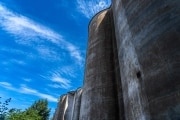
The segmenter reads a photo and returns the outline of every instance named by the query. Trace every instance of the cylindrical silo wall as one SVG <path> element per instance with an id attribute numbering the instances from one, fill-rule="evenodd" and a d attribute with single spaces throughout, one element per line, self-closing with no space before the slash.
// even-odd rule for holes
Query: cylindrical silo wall
<path id="1" fill-rule="evenodd" d="M 71 120 L 73 113 L 73 108 L 74 98 L 75 92 L 74 91 L 72 92 L 68 92 L 67 95 L 68 100 L 67 101 L 67 108 L 65 112 L 64 119 L 65 120 Z"/>
<path id="2" fill-rule="evenodd" d="M 120 69 L 118 55 L 117 45 L 116 41 L 115 34 L 114 30 L 113 31 L 114 35 L 112 36 L 114 37 L 113 40 L 113 49 L 114 63 L 113 61 L 114 66 L 115 76 L 116 92 L 115 92 L 117 96 L 118 102 L 118 106 L 119 110 L 118 108 L 119 114 L 119 120 L 125 120 L 124 111 L 124 107 L 123 96 L 121 79 L 120 74 Z M 114 24 L 113 27 L 114 28 Z"/>
<path id="3" fill-rule="evenodd" d="M 64 117 L 67 107 L 68 100 L 67 95 L 64 95 L 60 97 L 60 102 L 59 100 L 58 106 L 55 113 L 53 120 L 65 120 Z"/>
<path id="4" fill-rule="evenodd" d="M 80 110 L 81 101 L 82 89 L 78 89 L 75 93 L 73 107 L 73 112 L 72 119 L 70 120 L 79 120 Z"/>
<path id="5" fill-rule="evenodd" d="M 56 104 L 58 104 L 53 115 L 53 120 L 58 120 L 58 116 L 60 111 L 60 101 Z"/>
<path id="6" fill-rule="evenodd" d="M 84 84 L 81 103 L 80 116 L 80 120 L 117 120 L 118 118 L 118 109 L 117 98 L 115 90 L 115 80 L 113 60 L 113 50 L 112 39 L 114 34 L 112 32 L 112 27 L 111 10 L 108 9 L 101 12 L 94 17 L 91 22 L 89 26 L 89 36 L 88 47 L 86 63 L 86 67 Z"/>
<path id="7" fill-rule="evenodd" d="M 58 120 L 58 116 L 60 111 L 60 101 L 59 101 L 54 113 L 53 118 L 53 120 Z"/>
<path id="8" fill-rule="evenodd" d="M 114 16 L 115 30 L 117 42 L 121 76 L 125 112 L 126 116 L 126 120 L 149 120 L 147 119 L 156 120 L 176 120 L 180 119 L 179 110 L 180 112 L 180 93 L 179 95 L 180 87 L 180 0 L 113 0 L 113 5 L 112 5 Z"/>
<path id="9" fill-rule="evenodd" d="M 80 108 L 82 90 L 81 88 L 79 89 L 78 90 L 74 92 L 74 91 L 69 92 L 66 94 L 60 97 L 60 100 L 58 104 L 57 109 L 56 108 L 55 114 L 53 118 L 53 120 L 79 120 Z"/>

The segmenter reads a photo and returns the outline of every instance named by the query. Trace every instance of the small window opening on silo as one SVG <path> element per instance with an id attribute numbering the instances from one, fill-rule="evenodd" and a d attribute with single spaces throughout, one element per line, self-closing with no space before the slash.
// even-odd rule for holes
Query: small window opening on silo
<path id="1" fill-rule="evenodd" d="M 141 72 L 139 70 L 136 74 L 136 75 L 138 79 L 141 78 Z"/>

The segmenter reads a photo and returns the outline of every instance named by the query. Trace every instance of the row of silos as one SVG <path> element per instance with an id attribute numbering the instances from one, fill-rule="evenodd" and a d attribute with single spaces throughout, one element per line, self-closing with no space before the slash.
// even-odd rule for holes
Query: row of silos
<path id="1" fill-rule="evenodd" d="M 88 46 L 85 70 L 85 77 L 83 86 L 81 92 L 71 92 L 61 98 L 58 112 L 60 117 L 54 120 L 180 120 L 180 48 L 180 11 L 180 1 L 178 0 L 113 0 L 110 8 L 102 11 L 95 16 L 94 16 L 89 25 L 89 35 Z M 75 95 L 78 93 L 78 97 Z"/>
<path id="2" fill-rule="evenodd" d="M 55 110 L 61 113 L 60 117 L 53 120 L 116 120 L 120 118 L 123 120 L 124 112 L 122 108 L 123 104 L 122 93 L 118 91 L 121 90 L 122 92 L 121 86 L 119 70 L 119 64 L 118 62 L 116 42 L 114 31 L 114 26 L 112 13 L 112 9 L 107 9 L 94 16 L 89 25 L 89 35 L 88 46 L 85 70 L 85 76 L 82 95 L 78 96 L 82 98 L 79 99 L 81 104 L 73 105 L 73 100 L 76 99 L 75 96 L 76 92 L 71 92 L 65 95 L 61 98 L 59 103 L 62 103 L 59 108 L 63 108 L 62 112 Z M 79 114 L 76 114 L 77 118 L 73 116 L 75 111 L 79 111 Z"/>
<path id="3" fill-rule="evenodd" d="M 79 120 L 80 111 L 81 101 L 82 89 L 80 88 L 75 91 L 68 92 L 68 93 L 61 96 L 59 100 L 58 105 L 53 117 L 53 120 Z"/>

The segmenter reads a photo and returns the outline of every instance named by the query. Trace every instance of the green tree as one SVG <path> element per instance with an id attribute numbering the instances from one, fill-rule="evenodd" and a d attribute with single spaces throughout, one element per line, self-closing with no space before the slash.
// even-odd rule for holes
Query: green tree
<path id="1" fill-rule="evenodd" d="M 0 102 L 0 120 L 48 120 L 50 112 L 50 109 L 48 107 L 48 101 L 45 99 L 41 99 L 37 101 L 36 101 L 27 109 L 23 111 L 19 109 L 14 109 L 16 108 L 10 109 L 7 113 L 8 108 L 7 106 L 11 99 L 7 99 L 4 103 Z"/>
<path id="2" fill-rule="evenodd" d="M 41 99 L 39 100 L 34 102 L 27 110 L 28 112 L 28 110 L 32 110 L 37 112 L 40 117 L 41 115 L 42 120 L 48 120 L 49 118 L 50 113 L 50 109 L 48 107 L 48 103 L 47 99 Z"/>
<path id="3" fill-rule="evenodd" d="M 6 102 L 1 102 L 0 100 L 0 120 L 4 120 L 6 116 L 8 108 L 7 105 L 8 107 L 10 100 L 11 102 L 11 98 L 8 99 L 4 101 Z M 1 96 L 0 98 L 1 100 Z"/>
<path id="4" fill-rule="evenodd" d="M 6 118 L 6 120 L 42 120 L 42 119 L 41 115 L 40 117 L 37 111 L 33 110 L 28 110 L 22 111 L 19 109 L 11 109 L 8 114 Z"/>

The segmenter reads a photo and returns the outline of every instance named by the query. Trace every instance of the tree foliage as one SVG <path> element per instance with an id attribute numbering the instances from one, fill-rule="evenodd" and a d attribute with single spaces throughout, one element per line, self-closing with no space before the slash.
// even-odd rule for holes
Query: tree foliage
<path id="1" fill-rule="evenodd" d="M 10 101 L 11 101 L 11 97 L 10 99 L 7 99 L 4 103 L 0 102 L 0 120 L 48 120 L 49 118 L 50 113 L 50 109 L 48 107 L 48 101 L 45 99 L 41 99 L 36 101 L 27 109 L 26 109 L 23 111 L 19 109 L 14 108 L 9 110 L 8 112 L 8 107 L 7 107 Z"/>
<path id="2" fill-rule="evenodd" d="M 27 109 L 29 110 L 33 110 L 37 112 L 40 117 L 41 115 L 42 119 L 43 120 L 48 120 L 49 118 L 50 113 L 50 109 L 48 107 L 48 103 L 47 99 L 41 99 L 39 100 L 34 102 L 30 107 L 30 108 Z"/>
<path id="3" fill-rule="evenodd" d="M 42 117 L 38 115 L 37 111 L 32 110 L 28 110 L 22 111 L 19 109 L 14 109 L 10 110 L 6 118 L 6 120 L 42 120 Z"/>
<path id="4" fill-rule="evenodd" d="M 3 102 L 0 101 L 0 120 L 4 120 L 8 110 L 8 109 L 7 105 L 8 107 L 10 100 L 11 102 L 11 98 L 8 99 Z M 0 98 L 1 100 L 1 96 Z"/>

